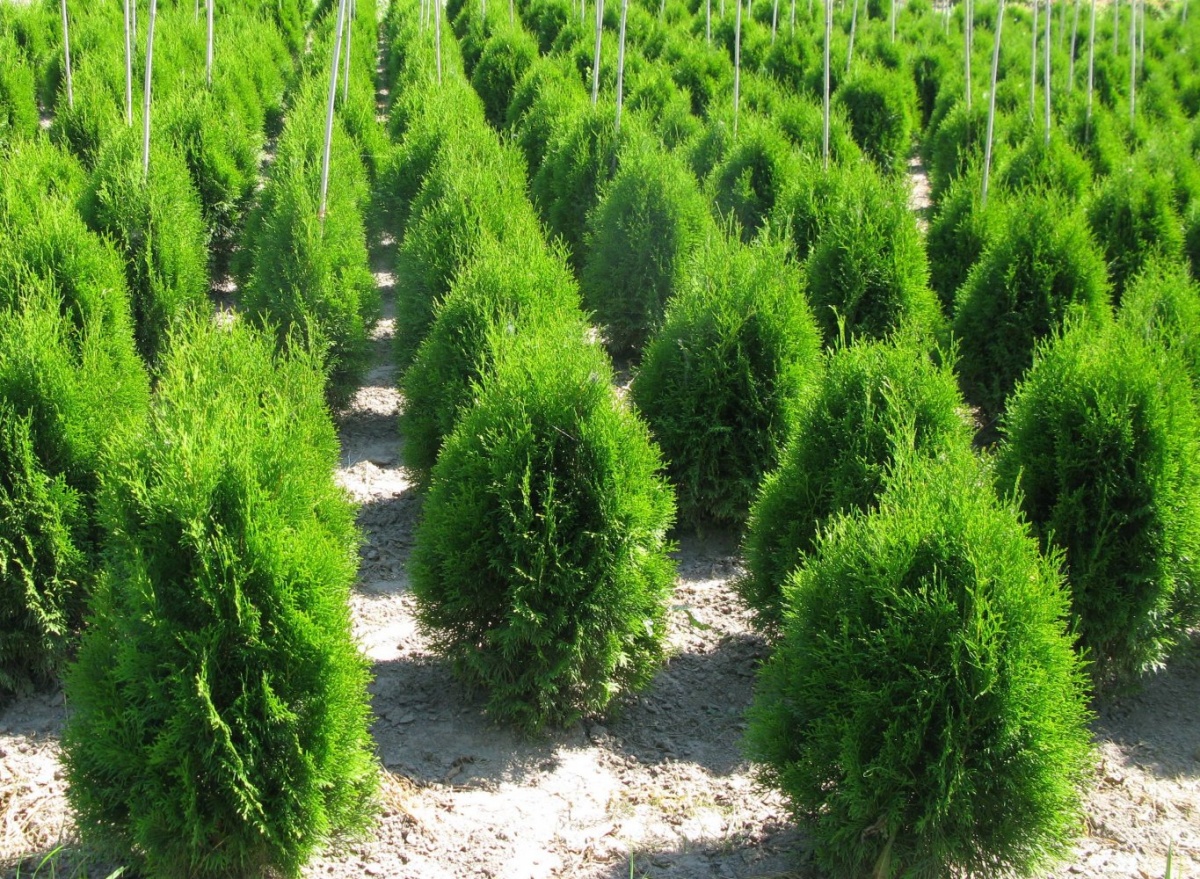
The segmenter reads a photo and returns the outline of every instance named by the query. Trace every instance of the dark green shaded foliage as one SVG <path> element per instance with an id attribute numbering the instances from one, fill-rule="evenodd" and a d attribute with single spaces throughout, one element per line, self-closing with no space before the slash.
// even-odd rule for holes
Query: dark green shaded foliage
<path id="1" fill-rule="evenodd" d="M 731 93 L 733 77 L 733 67 L 728 55 L 720 50 L 697 41 L 670 42 L 664 50 L 664 58 L 670 64 L 673 78 L 676 84 L 688 93 L 692 102 L 693 113 L 698 116 L 707 116 L 709 109 L 719 98 Z"/>
<path id="2" fill-rule="evenodd" d="M 939 298 L 944 314 L 952 314 L 957 292 L 998 231 L 1005 226 L 1003 192 L 991 191 L 986 210 L 981 205 L 981 180 L 978 171 L 955 179 L 941 200 L 925 237 L 930 269 L 930 285 Z"/>
<path id="3" fill-rule="evenodd" d="M 932 200 L 936 203 L 940 202 L 955 180 L 970 173 L 972 168 L 981 168 L 985 150 L 987 107 L 976 101 L 968 114 L 963 103 L 957 104 L 926 139 L 925 153 Z M 998 142 L 1002 136 L 1002 130 L 996 130 L 994 136 Z M 996 125 L 1004 125 L 1001 118 Z"/>
<path id="4" fill-rule="evenodd" d="M 611 368 L 599 347 L 554 335 L 517 337 L 496 354 L 495 366 L 444 447 L 436 465 L 412 555 L 412 574 L 420 624 L 437 650 L 450 658 L 460 679 L 485 690 L 490 715 L 529 730 L 568 723 L 605 709 L 615 696 L 645 687 L 665 654 L 666 610 L 675 574 L 665 536 L 674 516 L 670 490 L 659 474 L 660 458 L 642 422 L 614 396 Z"/>
<path id="5" fill-rule="evenodd" d="M 749 247 L 714 233 L 697 253 L 684 286 L 668 306 L 662 330 L 647 344 L 642 365 L 632 384 L 632 396 L 662 448 L 678 497 L 681 517 L 690 522 L 742 523 L 763 475 L 774 469 L 803 403 L 820 369 L 819 337 L 804 296 L 798 271 L 788 263 L 784 246 L 759 243 Z"/>
<path id="6" fill-rule="evenodd" d="M 1029 193 L 1008 203 L 1003 224 L 960 288 L 955 301 L 954 334 L 960 345 L 959 371 L 966 397 L 989 415 L 999 415 L 1014 384 L 1032 362 L 1035 343 L 1058 329 L 1066 318 L 1073 315 L 1101 324 L 1110 321 L 1111 311 L 1103 259 L 1091 239 L 1084 216 L 1059 196 Z"/>
<path id="7" fill-rule="evenodd" d="M 835 100 L 844 110 L 855 140 L 882 172 L 898 173 L 906 167 L 912 143 L 914 98 L 912 82 L 900 73 L 871 66 L 859 65 L 837 89 Z"/>
<path id="8" fill-rule="evenodd" d="M 109 547 L 79 654 L 66 683 L 72 710 L 63 739 L 70 796 L 84 840 L 124 861 L 132 856 L 149 876 L 177 877 L 295 876 L 317 846 L 368 825 L 376 775 L 369 734 L 368 669 L 351 636 L 347 604 L 356 569 L 355 512 L 331 476 L 339 455 L 336 435 L 325 406 L 320 361 L 305 353 L 274 357 L 271 342 L 240 322 L 221 329 L 202 319 L 179 331 L 164 361 L 153 414 L 145 433 L 121 444 L 101 497 Z"/>
<path id="9" fill-rule="evenodd" d="M 725 159 L 733 147 L 732 116 L 727 113 L 719 113 L 708 118 L 704 127 L 687 147 L 686 152 L 688 163 L 695 177 L 701 181 L 706 181 L 713 172 Z"/>
<path id="10" fill-rule="evenodd" d="M 379 297 L 369 265 L 362 208 L 367 192 L 365 168 L 342 126 L 335 120 L 326 217 L 320 218 L 319 208 L 324 119 L 318 103 L 309 101 L 295 106 L 280 140 L 272 176 L 262 195 L 248 245 L 252 268 L 242 296 L 242 308 L 255 320 L 274 331 L 281 347 L 298 334 L 323 353 L 328 377 L 327 399 L 335 408 L 344 405 L 361 380 L 369 358 L 368 331 L 379 316 Z"/>
<path id="11" fill-rule="evenodd" d="M 1142 328 L 1122 323 L 1103 330 L 1079 325 L 1041 348 L 1035 364 L 1013 394 L 1005 421 L 1006 436 L 996 463 L 1002 489 L 1020 488 L 1022 507 L 1045 547 L 1063 550 L 1080 648 L 1085 650 L 1098 685 L 1130 681 L 1141 671 L 1160 665 L 1169 650 L 1199 618 L 1196 590 L 1200 544 L 1200 436 L 1192 387 L 1180 356 L 1166 353 L 1157 339 L 1146 339 Z"/>
<path id="12" fill-rule="evenodd" d="M 1089 161 L 1096 176 L 1107 176 L 1126 165 L 1129 159 L 1130 149 L 1124 140 L 1121 123 L 1112 112 L 1101 106 L 1094 106 L 1091 119 L 1087 119 L 1086 108 L 1081 101 L 1068 118 L 1065 133 L 1076 150 Z"/>
<path id="13" fill-rule="evenodd" d="M 77 493 L 67 485 L 62 476 L 52 477 L 45 472 L 34 453 L 29 421 L 18 417 L 4 402 L 0 402 L 0 705 L 13 695 L 23 695 L 53 682 L 64 660 L 68 633 L 79 621 L 82 599 L 80 583 L 86 576 L 85 557 L 80 547 L 87 522 Z"/>
<path id="14" fill-rule="evenodd" d="M 930 458 L 962 452 L 970 447 L 971 431 L 950 365 L 938 365 L 920 341 L 900 338 L 883 342 L 858 343 L 832 352 L 816 393 L 799 418 L 778 469 L 766 477 L 752 507 L 744 547 L 748 573 L 735 583 L 740 594 L 754 611 L 759 627 L 775 633 L 784 621 L 784 587 L 792 571 L 812 553 L 821 532 L 834 514 L 873 508 L 897 459 L 913 453 Z"/>
<path id="15" fill-rule="evenodd" d="M 581 283 L 585 303 L 603 329 L 608 346 L 615 352 L 638 350 L 660 325 L 666 304 L 682 284 L 690 257 L 711 225 L 707 202 L 686 166 L 676 157 L 648 144 L 627 154 L 624 163 L 589 220 Z"/>
<path id="16" fill-rule="evenodd" d="M 517 85 L 537 57 L 537 47 L 532 38 L 523 29 L 501 28 L 489 39 L 479 61 L 471 75 L 471 84 L 482 100 L 487 121 L 497 129 L 504 125 Z"/>
<path id="17" fill-rule="evenodd" d="M 752 239 L 775 207 L 776 201 L 787 180 L 799 172 L 799 162 L 790 142 L 776 126 L 764 120 L 743 116 L 738 136 L 721 163 L 713 171 L 712 184 L 715 208 L 720 215 L 736 220 L 744 241 Z"/>
<path id="18" fill-rule="evenodd" d="M 502 244 L 542 240 L 541 232 L 525 193 L 525 176 L 521 159 L 513 148 L 497 144 L 493 133 L 490 149 L 469 152 L 470 161 L 460 161 L 455 142 L 446 145 L 445 158 L 426 179 L 414 208 L 398 258 L 399 273 L 404 281 L 397 287 L 396 306 L 397 318 L 396 357 L 399 368 L 409 366 L 434 319 L 437 303 L 449 292 L 455 275 L 470 262 L 484 241 L 490 238 Z"/>
<path id="19" fill-rule="evenodd" d="M 502 244 L 492 237 L 482 240 L 474 257 L 455 278 L 445 299 L 437 304 L 432 325 L 400 382 L 404 405 L 400 419 L 405 464 L 423 478 L 428 478 L 441 447 L 465 409 L 474 401 L 479 384 L 490 371 L 496 355 L 494 349 L 516 335 L 553 335 L 583 340 L 587 330 L 581 310 L 577 284 L 560 255 L 548 253 L 541 240 L 532 237 Z"/>
<path id="20" fill-rule="evenodd" d="M 586 218 L 600 200 L 602 190 L 616 174 L 624 145 L 643 137 L 639 122 L 632 114 L 624 114 L 619 136 L 614 129 L 615 105 L 603 99 L 596 106 L 582 105 L 560 123 L 560 127 L 553 137 L 543 163 L 532 179 L 530 189 L 534 203 L 551 233 L 559 237 L 567 247 L 573 267 L 579 270 L 583 261 Z"/>
<path id="21" fill-rule="evenodd" d="M 1068 597 L 1055 560 L 1042 556 L 1015 508 L 1000 504 L 969 453 L 898 464 L 876 511 L 837 518 L 786 588 L 789 608 L 782 641 L 758 675 L 747 740 L 764 782 L 784 792 L 814 844 L 817 863 L 830 877 L 914 877 L 1039 875 L 1070 852 L 1083 827 L 1082 788 L 1092 771 L 1085 680 L 1064 623 Z"/>
<path id="22" fill-rule="evenodd" d="M 1174 259 L 1182 256 L 1183 232 L 1181 220 L 1176 212 L 1169 178 L 1155 169 L 1137 162 L 1116 171 L 1100 186 L 1088 207 L 1088 219 L 1094 236 L 1105 255 L 1110 277 L 1118 303 L 1128 281 L 1154 253 Z"/>
<path id="23" fill-rule="evenodd" d="M 937 300 L 928 285 L 928 266 L 921 236 L 907 202 L 907 181 L 881 177 L 864 164 L 852 174 L 853 185 L 841 188 L 842 198 L 830 206 L 806 263 L 809 299 L 827 346 L 843 335 L 847 341 L 857 338 L 883 338 L 903 324 L 925 333 L 939 333 L 942 322 Z"/>
<path id="24" fill-rule="evenodd" d="M 81 214 L 92 228 L 111 237 L 125 261 L 126 277 L 132 303 L 138 352 L 152 368 L 158 363 L 171 330 L 194 313 L 205 310 L 208 302 L 208 239 L 199 199 L 183 156 L 170 145 L 152 142 L 149 178 L 143 173 L 141 137 L 127 128 L 109 139 L 82 201 Z"/>

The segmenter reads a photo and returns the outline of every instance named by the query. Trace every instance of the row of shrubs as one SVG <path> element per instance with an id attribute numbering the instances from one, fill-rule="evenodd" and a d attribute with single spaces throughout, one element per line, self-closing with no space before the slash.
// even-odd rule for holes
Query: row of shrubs
<path id="1" fill-rule="evenodd" d="M 333 479 L 339 446 L 326 399 L 328 359 L 298 326 L 280 340 L 244 319 L 214 321 L 204 279 L 194 300 L 171 311 L 170 299 L 191 275 L 206 278 L 209 236 L 185 152 L 176 149 L 173 123 L 157 122 L 149 178 L 142 176 L 139 139 L 120 125 L 106 135 L 90 173 L 77 157 L 41 137 L 5 144 L 0 185 L 0 651 L 0 698 L 53 682 L 63 673 L 70 712 L 63 741 L 69 796 L 84 842 L 105 856 L 155 876 L 296 876 L 315 847 L 365 828 L 373 816 L 377 771 L 369 734 L 368 669 L 351 636 L 348 607 L 359 542 L 352 505 Z M 135 352 L 139 310 L 157 309 L 150 365 Z M 367 189 L 342 174 L 339 193 L 346 193 L 360 237 Z M 177 4 L 155 28 L 169 48 L 171 27 L 192 25 L 191 4 Z M 79 28 L 81 63 L 104 38 L 100 14 Z M 242 20 L 268 45 L 281 44 L 286 33 L 269 17 Z M 303 139 L 284 134 L 279 161 L 303 151 Z M 374 47 L 374 10 L 361 10 L 368 23 L 362 47 Z M 73 144 L 60 130 L 65 103 L 50 129 L 61 145 Z M 76 112 L 93 101 L 76 82 Z M 155 294 L 140 301 L 129 279 Z"/>
<path id="2" fill-rule="evenodd" d="M 400 241 L 397 352 L 402 372 L 404 459 L 427 488 L 410 567 L 420 627 L 467 685 L 485 690 L 489 714 L 531 731 L 602 711 L 616 696 L 645 687 L 664 655 L 667 604 L 675 572 L 666 535 L 675 515 L 671 493 L 660 472 L 661 460 L 643 423 L 615 392 L 612 364 L 584 321 L 577 285 L 562 250 L 548 246 L 525 192 L 526 173 L 521 152 L 501 142 L 487 124 L 485 106 L 466 83 L 458 43 L 445 28 L 439 82 L 431 26 L 422 30 L 417 2 L 393 2 L 385 22 L 395 151 L 380 179 Z"/>

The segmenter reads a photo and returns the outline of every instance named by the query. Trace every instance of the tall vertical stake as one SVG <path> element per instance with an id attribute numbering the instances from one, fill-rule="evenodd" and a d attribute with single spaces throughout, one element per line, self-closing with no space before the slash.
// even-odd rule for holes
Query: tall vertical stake
<path id="1" fill-rule="evenodd" d="M 148 180 L 150 152 L 152 73 L 154 36 L 155 30 L 157 0 L 150 0 L 150 10 L 149 14 L 144 85 L 143 155 L 143 170 Z"/>
<path id="2" fill-rule="evenodd" d="M 824 78 L 823 97 L 823 167 L 827 172 L 829 164 L 830 116 L 830 46 L 832 27 L 833 0 L 824 0 L 825 10 Z"/>
<path id="3" fill-rule="evenodd" d="M 1074 74 L 1074 69 L 1076 56 L 1077 36 L 1080 7 L 1080 0 L 1074 0 L 1074 12 L 1070 48 L 1068 82 L 1068 92 L 1073 92 Z"/>
<path id="4" fill-rule="evenodd" d="M 206 79 L 208 88 L 211 89 L 212 85 L 213 52 L 214 34 L 214 10 L 215 0 L 207 0 L 206 4 L 207 24 L 206 65 Z"/>
<path id="5" fill-rule="evenodd" d="M 1038 20 L 1040 0 L 1033 0 L 1032 7 L 1033 18 L 1031 32 L 1031 40 L 1030 97 L 1030 121 L 1036 120 L 1036 96 L 1037 70 Z"/>
<path id="6" fill-rule="evenodd" d="M 331 70 L 330 85 L 328 95 L 320 195 L 319 212 L 319 220 L 323 229 L 327 207 L 328 182 L 330 165 L 335 102 L 340 69 L 339 65 L 347 0 L 339 0 Z"/>
<path id="7" fill-rule="evenodd" d="M 1003 17 L 1005 0 L 1000 0 L 995 31 L 994 42 L 991 81 L 991 87 L 989 93 L 989 108 L 985 148 L 985 155 L 982 182 L 981 207 L 986 207 L 992 152 L 994 129 L 996 84 L 998 72 Z"/>
<path id="8" fill-rule="evenodd" d="M 1086 122 L 1090 129 L 1090 123 L 1092 115 L 1094 73 L 1095 34 L 1096 14 L 1096 0 L 1091 0 L 1089 36 L 1088 67 L 1086 109 Z"/>
<path id="9" fill-rule="evenodd" d="M 735 23 L 735 74 L 733 90 L 733 137 L 736 142 L 738 128 L 740 96 L 740 38 L 742 14 L 741 0 L 735 0 L 737 7 Z"/>
<path id="10" fill-rule="evenodd" d="M 431 11 L 434 17 L 435 43 L 435 49 L 437 81 L 439 85 L 442 83 L 442 63 L 441 40 L 441 25 L 443 6 L 442 7 L 443 0 L 432 0 Z"/>
<path id="11" fill-rule="evenodd" d="M 69 33 L 67 0 L 61 0 L 61 9 L 63 33 L 63 42 L 68 103 L 69 108 L 73 109 L 73 81 L 70 54 Z"/>
<path id="12" fill-rule="evenodd" d="M 603 0 L 595 0 L 595 34 L 594 57 L 591 103 L 594 108 L 598 99 L 600 72 L 602 38 L 603 18 Z"/>
<path id="13" fill-rule="evenodd" d="M 349 93 L 351 61 L 351 44 L 356 6 L 355 0 L 348 0 L 347 19 L 345 29 L 345 48 L 343 66 L 344 75 L 343 82 L 343 104 L 349 100 Z"/>
<path id="14" fill-rule="evenodd" d="M 132 69 L 131 30 L 130 0 L 124 0 L 125 50 L 125 77 L 126 81 L 125 90 L 126 112 L 127 126 L 132 126 Z"/>
<path id="15" fill-rule="evenodd" d="M 1044 72 L 1043 81 L 1045 111 L 1044 115 L 1045 133 L 1045 144 L 1049 146 L 1051 130 L 1051 111 L 1052 107 L 1051 84 L 1051 25 L 1052 13 L 1051 0 L 1046 0 L 1045 32 L 1044 37 Z"/>
<path id="16" fill-rule="evenodd" d="M 615 131 L 619 136 L 623 101 L 623 78 L 625 58 L 625 43 L 628 0 L 622 0 L 619 33 L 618 64 L 617 75 Z"/>
<path id="17" fill-rule="evenodd" d="M 859 0 L 854 0 L 852 11 L 852 18 L 849 39 L 846 67 L 847 75 L 849 72 L 853 56 L 854 46 L 856 31 L 857 13 L 859 4 Z"/>
<path id="18" fill-rule="evenodd" d="M 964 53 L 965 83 L 965 104 L 968 115 L 972 108 L 972 83 L 971 64 L 973 41 L 973 5 L 972 0 L 964 0 L 964 38 L 965 42 Z M 949 9 L 947 9 L 947 27 L 949 22 Z"/>

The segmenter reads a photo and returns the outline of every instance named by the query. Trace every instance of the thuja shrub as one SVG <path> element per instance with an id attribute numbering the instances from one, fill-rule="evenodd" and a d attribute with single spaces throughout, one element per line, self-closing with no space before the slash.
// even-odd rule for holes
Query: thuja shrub
<path id="1" fill-rule="evenodd" d="M 1093 234 L 1107 258 L 1109 274 L 1118 303 L 1130 277 L 1137 272 L 1152 253 L 1179 258 L 1183 248 L 1183 225 L 1175 209 L 1170 178 L 1136 161 L 1116 171 L 1100 186 L 1088 207 L 1088 218 Z"/>
<path id="2" fill-rule="evenodd" d="M 596 106 L 580 105 L 568 116 L 561 120 L 541 166 L 532 179 L 530 189 L 535 205 L 552 234 L 559 236 L 567 247 L 574 268 L 581 269 L 584 253 L 584 237 L 586 218 L 599 201 L 602 188 L 616 175 L 624 145 L 643 137 L 638 120 L 631 114 L 625 113 L 619 135 L 614 129 L 615 104 L 601 100 Z"/>
<path id="3" fill-rule="evenodd" d="M 909 337 L 879 342 L 861 342 L 835 350 L 827 358 L 825 371 L 811 402 L 802 410 L 778 469 L 766 476 L 751 509 L 744 545 L 747 573 L 736 582 L 738 591 L 755 614 L 759 627 L 775 634 L 784 620 L 785 585 L 793 570 L 813 552 L 821 531 L 835 514 L 874 508 L 898 459 L 910 453 L 930 458 L 962 452 L 970 447 L 971 433 L 955 376 L 948 363 L 938 364 L 923 343 Z"/>
<path id="4" fill-rule="evenodd" d="M 855 140 L 881 171 L 898 173 L 906 167 L 913 134 L 913 108 L 915 101 L 911 79 L 906 79 L 902 73 L 860 64 L 837 89 L 835 99 L 844 110 Z"/>
<path id="5" fill-rule="evenodd" d="M 28 419 L 19 418 L 12 409 L 0 401 L 0 703 L 51 683 L 60 669 L 72 625 L 77 623 L 82 596 L 76 585 L 86 577 L 85 554 L 79 549 L 87 522 L 78 496 L 61 477 L 49 477 L 34 454 Z"/>
<path id="6" fill-rule="evenodd" d="M 955 180 L 972 168 L 981 167 L 985 149 L 987 117 L 987 108 L 983 101 L 978 101 L 969 112 L 963 102 L 957 103 L 944 118 L 932 130 L 926 140 L 925 150 L 932 198 L 935 202 L 940 202 Z M 993 132 L 998 143 L 1003 130 L 997 130 Z M 997 125 L 1003 125 L 1004 119 L 997 119 Z"/>
<path id="7" fill-rule="evenodd" d="M 713 170 L 712 185 L 716 210 L 723 216 L 735 219 L 746 242 L 752 239 L 770 214 L 786 181 L 799 173 L 799 162 L 790 142 L 776 126 L 765 120 L 743 117 L 738 137 L 721 163 Z"/>
<path id="8" fill-rule="evenodd" d="M 530 730 L 568 723 L 603 710 L 615 696 L 645 687 L 665 653 L 665 609 L 675 576 L 665 535 L 673 520 L 672 494 L 660 474 L 660 458 L 642 422 L 614 396 L 611 368 L 599 347 L 551 334 L 514 339 L 500 352 L 474 403 L 448 438 L 435 467 L 413 550 L 411 570 L 419 623 L 437 650 L 450 658 L 460 679 L 485 691 L 490 715 Z"/>
<path id="9" fill-rule="evenodd" d="M 1055 558 L 1043 556 L 1016 509 L 1000 502 L 970 454 L 914 462 L 898 467 L 875 511 L 838 517 L 821 537 L 811 559 L 794 573 L 787 587 L 788 613 L 782 640 L 758 674 L 746 745 L 764 783 L 783 792 L 814 843 L 817 864 L 832 877 L 927 877 L 961 875 L 1039 875 L 1069 851 L 1083 828 L 1082 788 L 1092 769 L 1085 678 L 1066 626 L 1067 594 Z"/>
<path id="10" fill-rule="evenodd" d="M 942 321 L 937 301 L 928 284 L 928 265 L 921 236 L 907 202 L 907 182 L 872 174 L 866 165 L 853 175 L 854 185 L 842 188 L 840 200 L 825 207 L 827 213 L 806 263 L 808 296 L 827 345 L 843 336 L 847 341 L 857 338 L 882 338 L 903 324 L 930 333 L 940 332 Z"/>
<path id="11" fill-rule="evenodd" d="M 1058 329 L 1069 316 L 1102 324 L 1112 319 L 1104 261 L 1091 238 L 1085 218 L 1058 195 L 1030 193 L 1009 202 L 1003 224 L 957 294 L 953 330 L 961 346 L 960 375 L 967 398 L 991 415 L 998 415 L 1015 383 L 1032 362 L 1035 343 Z"/>
<path id="12" fill-rule="evenodd" d="M 283 135 L 272 177 L 264 191 L 250 246 L 253 267 L 241 299 L 244 310 L 260 323 L 273 329 L 281 346 L 297 331 L 324 353 L 328 379 L 328 398 L 333 407 L 344 405 L 361 380 L 369 358 L 368 332 L 380 313 L 379 295 L 368 262 L 365 226 L 357 194 L 365 189 L 365 169 L 340 125 L 335 128 L 326 214 L 322 219 L 319 204 L 323 118 L 296 108 Z"/>
<path id="13" fill-rule="evenodd" d="M 455 149 L 446 149 L 446 158 L 426 180 L 414 208 L 397 261 L 406 283 L 398 286 L 396 300 L 397 321 L 396 354 L 398 366 L 407 369 L 434 319 L 436 304 L 447 295 L 456 273 L 469 263 L 482 243 L 489 238 L 507 244 L 529 239 L 541 240 L 541 231 L 525 192 L 525 178 L 519 155 L 511 147 L 498 145 L 493 136 L 490 149 L 470 152 L 471 161 L 461 162 Z"/>
<path id="14" fill-rule="evenodd" d="M 36 97 L 36 87 L 34 70 L 20 54 L 15 41 L 10 35 L 0 32 L 0 143 L 20 137 L 32 137 L 37 131 L 39 119 Z"/>
<path id="15" fill-rule="evenodd" d="M 668 306 L 662 330 L 649 342 L 631 390 L 633 399 L 648 421 L 668 463 L 668 473 L 676 487 L 681 517 L 692 522 L 742 523 L 762 476 L 775 468 L 787 436 L 820 369 L 820 340 L 796 269 L 788 263 L 784 246 L 759 243 L 749 246 L 714 233 L 697 253 L 685 285 Z"/>
<path id="16" fill-rule="evenodd" d="M 125 259 L 126 277 L 131 298 L 138 351 L 150 366 L 157 364 L 172 328 L 208 306 L 208 238 L 200 202 L 183 156 L 170 145 L 152 145 L 148 177 L 143 171 L 140 133 L 124 129 L 109 140 L 81 203 L 81 212 L 92 229 L 110 236 Z"/>
<path id="17" fill-rule="evenodd" d="M 495 345 L 503 345 L 513 336 L 552 334 L 582 340 L 587 333 L 576 283 L 561 255 L 548 252 L 541 240 L 531 236 L 520 240 L 502 243 L 493 238 L 484 238 L 473 258 L 455 278 L 445 299 L 436 305 L 434 321 L 399 383 L 404 402 L 400 420 L 405 464 L 423 479 L 431 472 L 443 442 L 452 431 L 464 408 L 470 405 L 484 376 L 490 372 L 495 358 Z"/>
<path id="18" fill-rule="evenodd" d="M 560 119 L 566 118 L 573 108 L 582 105 L 587 98 L 573 70 L 565 60 L 556 55 L 535 60 L 516 87 L 507 110 L 506 125 L 525 156 L 531 178 L 540 169 Z"/>
<path id="19" fill-rule="evenodd" d="M 997 233 L 1005 224 L 1004 215 L 1005 195 L 1003 191 L 991 191 L 986 209 L 982 203 L 980 173 L 970 173 L 954 180 L 940 202 L 926 234 L 926 245 L 930 269 L 930 284 L 939 299 L 945 314 L 952 314 L 956 293 Z"/>
<path id="20" fill-rule="evenodd" d="M 1092 175 L 1090 165 L 1062 138 L 1052 138 L 1048 145 L 1041 132 L 1032 132 L 1013 154 L 996 178 L 997 183 L 1011 191 L 1027 188 L 1056 191 L 1065 197 L 1077 201 L 1083 201 L 1092 189 Z"/>
<path id="21" fill-rule="evenodd" d="M 812 157 L 823 158 L 824 111 L 821 102 L 797 95 L 788 95 L 783 98 L 777 111 L 772 117 L 774 122 L 791 143 L 795 149 Z M 843 110 L 835 104 L 830 112 L 830 137 L 829 150 L 831 162 L 848 165 L 857 163 L 863 154 L 852 136 Z"/>
<path id="22" fill-rule="evenodd" d="M 88 177 L 77 158 L 43 137 L 0 144 L 0 163 L 4 164 L 7 173 L 0 175 L 0 220 L 17 228 L 44 203 L 56 199 L 75 203 L 87 187 Z"/>
<path id="23" fill-rule="evenodd" d="M 1196 389 L 1200 394 L 1200 288 L 1190 275 L 1185 264 L 1177 260 L 1151 257 L 1139 272 L 1128 284 L 1117 315 L 1119 322 L 1151 344 L 1156 343 L 1176 353 L 1182 360 Z"/>
<path id="24" fill-rule="evenodd" d="M 701 243 L 711 225 L 707 203 L 695 180 L 680 158 L 648 143 L 630 151 L 588 222 L 581 284 L 584 302 L 603 328 L 608 346 L 615 352 L 637 351 L 660 326 L 665 306 L 683 282 L 689 258 Z"/>
<path id="25" fill-rule="evenodd" d="M 806 260 L 819 238 L 826 223 L 847 192 L 858 184 L 858 179 L 863 172 L 861 165 L 833 163 L 826 170 L 819 156 L 802 156 L 796 174 L 785 181 L 770 220 L 772 228 L 782 235 L 790 244 L 794 258 L 799 262 Z"/>
<path id="26" fill-rule="evenodd" d="M 1005 421 L 1005 438 L 996 461 L 999 484 L 1006 490 L 1020 489 L 1022 507 L 1046 548 L 1062 548 L 1079 642 L 1091 662 L 1095 680 L 1102 685 L 1125 682 L 1159 664 L 1199 616 L 1196 589 L 1200 540 L 1200 429 L 1194 404 L 1194 390 L 1182 358 L 1124 321 L 1100 331 L 1085 325 L 1074 328 L 1041 348 L 1037 361 L 1013 394 Z"/>
<path id="27" fill-rule="evenodd" d="M 538 47 L 533 38 L 522 28 L 505 27 L 497 30 L 488 40 L 481 56 L 471 75 L 471 85 L 481 97 L 487 121 L 497 128 L 503 127 L 517 85 L 538 56 Z"/>
<path id="28" fill-rule="evenodd" d="M 356 570 L 354 510 L 331 476 L 339 455 L 336 435 L 324 404 L 322 366 L 314 355 L 292 352 L 276 357 L 272 342 L 240 321 L 225 329 L 200 319 L 177 333 L 163 364 L 152 416 L 144 433 L 119 445 L 101 496 L 108 548 L 83 639 L 65 687 L 73 709 L 62 740 L 71 802 L 81 834 L 89 843 L 158 877 L 296 876 L 311 853 L 329 839 L 367 826 L 376 774 L 369 735 L 368 670 L 352 639 L 346 605 Z"/>

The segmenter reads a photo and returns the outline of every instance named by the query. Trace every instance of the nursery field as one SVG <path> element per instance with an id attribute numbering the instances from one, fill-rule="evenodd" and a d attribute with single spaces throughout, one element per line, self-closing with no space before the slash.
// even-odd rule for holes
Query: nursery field
<path id="1" fill-rule="evenodd" d="M 1200 877 L 1200 23 L 1186 2 L 842 0 L 319 0 L 0 0 L 0 877 L 815 877 Z"/>

